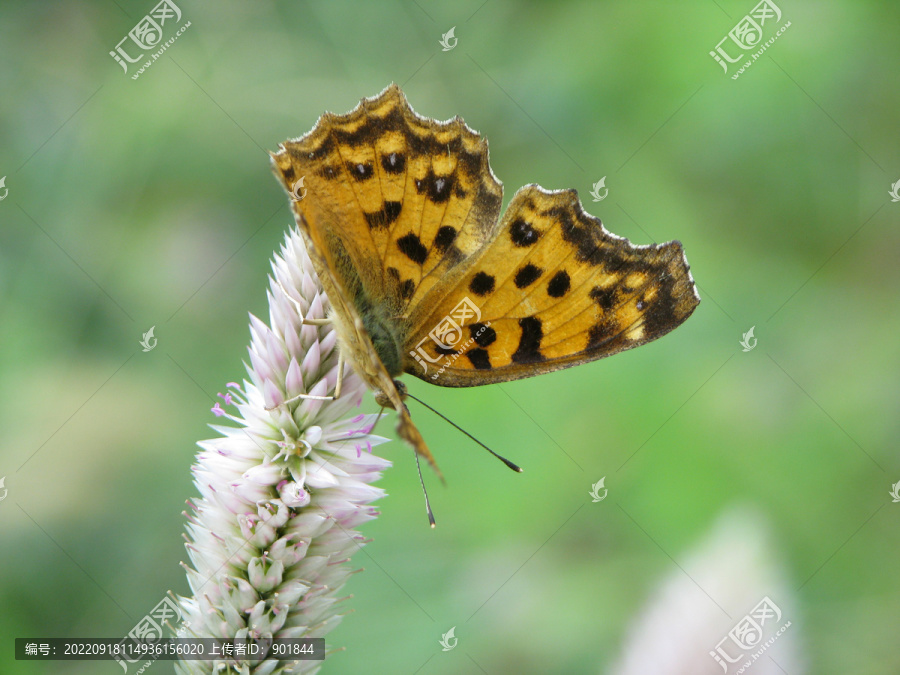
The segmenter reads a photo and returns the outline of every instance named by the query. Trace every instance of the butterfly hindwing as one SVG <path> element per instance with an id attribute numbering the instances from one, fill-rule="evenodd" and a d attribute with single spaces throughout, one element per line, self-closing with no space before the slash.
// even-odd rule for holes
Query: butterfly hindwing
<path id="1" fill-rule="evenodd" d="M 440 386 L 469 386 L 518 379 L 594 360 L 650 341 L 674 329 L 688 317 L 699 301 L 680 242 L 638 247 L 606 231 L 598 219 L 584 212 L 574 190 L 548 192 L 533 184 L 518 191 L 503 217 L 497 236 L 469 268 L 465 276 L 437 303 L 410 317 L 414 325 L 407 343 L 406 371 Z"/>

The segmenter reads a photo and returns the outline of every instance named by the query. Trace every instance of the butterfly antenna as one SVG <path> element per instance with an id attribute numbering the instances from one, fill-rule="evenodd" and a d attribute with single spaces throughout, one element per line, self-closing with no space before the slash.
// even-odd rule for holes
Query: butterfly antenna
<path id="1" fill-rule="evenodd" d="M 486 450 L 492 455 L 500 460 L 511 469 L 519 473 L 523 472 L 523 469 L 511 461 L 495 452 L 468 432 L 441 413 L 423 401 L 412 395 L 407 392 L 407 396 L 416 401 L 440 417 Z"/>
<path id="2" fill-rule="evenodd" d="M 435 528 L 436 524 L 427 493 L 422 474 L 418 452 L 414 452 L 415 456 L 418 474 L 423 492 L 425 502 L 426 510 L 431 528 Z"/>

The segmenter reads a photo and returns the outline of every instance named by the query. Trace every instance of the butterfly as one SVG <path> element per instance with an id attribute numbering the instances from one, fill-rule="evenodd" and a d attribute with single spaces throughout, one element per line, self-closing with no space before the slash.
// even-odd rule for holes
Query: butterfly
<path id="1" fill-rule="evenodd" d="M 599 220 L 585 212 L 574 189 L 550 191 L 532 183 L 519 189 L 500 218 L 502 186 L 490 168 L 487 141 L 457 117 L 442 123 L 415 113 L 396 84 L 342 116 L 326 112 L 307 135 L 283 142 L 271 157 L 275 174 L 291 197 L 293 214 L 332 308 L 329 320 L 334 322 L 341 349 L 380 402 L 398 411 L 398 434 L 439 473 L 432 455 L 405 406 L 406 388 L 398 379 L 404 372 L 443 387 L 469 387 L 516 380 L 581 364 L 650 342 L 677 327 L 689 317 L 700 301 L 680 241 L 638 247 L 606 231 Z"/>

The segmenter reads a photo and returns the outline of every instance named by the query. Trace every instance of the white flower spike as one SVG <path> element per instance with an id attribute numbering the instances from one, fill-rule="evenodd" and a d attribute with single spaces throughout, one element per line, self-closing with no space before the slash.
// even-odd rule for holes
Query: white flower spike
<path id="1" fill-rule="evenodd" d="M 370 453 L 372 448 L 388 439 L 370 434 L 378 415 L 347 415 L 361 404 L 365 388 L 360 378 L 345 365 L 341 394 L 333 401 L 304 398 L 289 402 L 304 393 L 324 398 L 333 393 L 338 379 L 338 350 L 332 325 L 305 325 L 302 320 L 326 318 L 328 303 L 298 232 L 289 232 L 279 255 L 275 256 L 269 292 L 270 325 L 251 315 L 248 376 L 242 385 L 231 383 L 211 412 L 234 421 L 238 426 L 212 426 L 222 436 L 201 442 L 193 474 L 200 496 L 189 516 L 187 548 L 193 567 L 185 567 L 193 596 L 179 598 L 186 620 L 177 630 L 180 637 L 322 638 L 341 621 L 337 594 L 353 571 L 345 561 L 366 541 L 354 528 L 378 515 L 370 504 L 386 494 L 372 484 L 391 463 Z M 322 661 L 243 660 L 237 662 L 188 660 L 176 663 L 176 671 L 183 675 L 219 673 L 266 674 L 317 672 Z"/>

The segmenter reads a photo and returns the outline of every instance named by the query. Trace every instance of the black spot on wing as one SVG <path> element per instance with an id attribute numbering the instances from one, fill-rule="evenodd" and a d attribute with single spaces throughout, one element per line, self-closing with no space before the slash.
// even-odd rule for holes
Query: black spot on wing
<path id="1" fill-rule="evenodd" d="M 381 159 L 382 168 L 388 173 L 395 174 L 401 174 L 405 169 L 406 160 L 403 154 L 394 152 L 382 156 Z"/>
<path id="2" fill-rule="evenodd" d="M 384 228 L 391 224 L 399 217 L 402 209 L 402 203 L 395 201 L 385 201 L 379 211 L 364 214 L 367 223 L 370 229 L 380 228 Z"/>
<path id="3" fill-rule="evenodd" d="M 482 271 L 480 271 L 473 277 L 469 285 L 470 290 L 477 295 L 484 296 L 493 291 L 495 283 L 495 278 Z"/>
<path id="4" fill-rule="evenodd" d="M 428 257 L 428 251 L 416 234 L 411 232 L 397 240 L 397 245 L 400 251 L 415 263 L 422 265 Z"/>
<path id="5" fill-rule="evenodd" d="M 522 331 L 519 344 L 517 350 L 512 354 L 511 358 L 513 362 L 521 364 L 527 364 L 542 361 L 544 358 L 540 352 L 540 343 L 543 337 L 542 324 L 541 320 L 534 317 L 526 317 L 519 320 L 519 324 Z"/>
<path id="6" fill-rule="evenodd" d="M 496 341 L 496 331 L 492 328 L 482 323 L 474 323 L 469 326 L 470 334 L 475 343 L 482 347 L 488 347 Z"/>
<path id="7" fill-rule="evenodd" d="M 456 239 L 458 232 L 453 226 L 442 226 L 438 231 L 434 240 L 434 246 L 441 252 L 445 252 Z"/>
<path id="8" fill-rule="evenodd" d="M 446 176 L 438 176 L 434 173 L 433 169 L 429 169 L 429 171 L 423 179 L 416 180 L 415 184 L 418 194 L 425 194 L 430 201 L 434 203 L 443 203 L 449 200 L 456 180 L 455 175 L 451 174 Z"/>
<path id="9" fill-rule="evenodd" d="M 570 279 L 569 275 L 566 271 L 562 270 L 554 275 L 548 284 L 547 289 L 548 295 L 555 298 L 559 298 L 565 295 L 570 290 Z"/>
<path id="10" fill-rule="evenodd" d="M 532 284 L 539 278 L 543 271 L 542 269 L 530 263 L 517 270 L 514 281 L 517 288 L 522 289 Z"/>
<path id="11" fill-rule="evenodd" d="M 536 243 L 540 236 L 540 232 L 524 220 L 520 218 L 512 223 L 510 227 L 510 234 L 513 242 L 516 246 L 521 247 L 531 246 Z"/>
<path id="12" fill-rule="evenodd" d="M 363 182 L 371 179 L 374 175 L 374 169 L 373 164 L 368 162 L 364 163 L 347 162 L 346 167 L 351 176 L 358 182 Z"/>
<path id="13" fill-rule="evenodd" d="M 485 370 L 492 368 L 487 350 L 480 348 L 468 350 L 466 355 L 474 367 L 479 370 Z"/>

